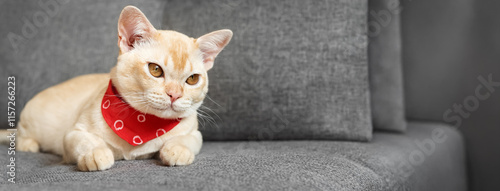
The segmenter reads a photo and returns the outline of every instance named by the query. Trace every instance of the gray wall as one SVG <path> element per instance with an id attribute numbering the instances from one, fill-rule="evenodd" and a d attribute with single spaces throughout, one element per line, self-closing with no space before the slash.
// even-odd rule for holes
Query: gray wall
<path id="1" fill-rule="evenodd" d="M 405 95 L 407 107 L 407 118 L 412 119 L 422 119 L 440 121 L 447 121 L 454 125 L 458 125 L 458 129 L 465 135 L 468 163 L 469 184 L 471 190 L 500 190 L 500 118 L 500 87 L 496 87 L 489 97 L 480 101 L 475 95 L 476 88 L 482 84 L 477 77 L 482 76 L 487 79 L 488 74 L 492 74 L 493 81 L 500 82 L 500 20 L 500 1 L 476 0 L 442 0 L 438 1 L 428 0 L 402 0 L 403 57 L 405 81 Z M 449 119 L 444 119 L 443 114 L 449 109 L 453 109 L 454 103 L 464 105 L 465 100 L 470 106 L 475 106 L 474 100 L 478 100 L 477 107 L 469 107 L 470 111 L 464 111 L 470 115 L 463 117 L 455 113 L 448 114 Z M 488 90 L 482 89 L 480 94 L 486 94 Z M 458 119 L 462 120 L 461 124 L 457 123 Z"/>

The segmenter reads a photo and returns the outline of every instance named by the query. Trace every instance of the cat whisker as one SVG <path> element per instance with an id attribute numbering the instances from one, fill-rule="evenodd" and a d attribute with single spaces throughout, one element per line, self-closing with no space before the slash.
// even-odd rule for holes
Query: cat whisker
<path id="1" fill-rule="evenodd" d="M 220 105 L 211 98 L 209 97 L 211 96 L 206 95 L 206 99 L 207 98 L 217 106 L 219 107 L 223 107 Z"/>
<path id="2" fill-rule="evenodd" d="M 208 125 L 214 125 L 218 128 L 217 124 L 214 121 L 213 123 L 213 119 L 210 117 L 199 113 L 198 117 L 201 126 L 204 128 Z"/>
<path id="3" fill-rule="evenodd" d="M 216 121 L 210 114 L 205 111 L 203 111 L 203 109 L 207 109 L 211 112 L 214 113 L 221 121 L 221 118 L 214 112 L 209 108 L 205 106 L 204 106 L 197 109 L 198 115 L 202 126 L 205 127 L 208 123 L 208 125 L 212 125 L 216 127 L 216 128 L 220 128 L 219 127 Z"/>
<path id="4" fill-rule="evenodd" d="M 205 109 L 216 115 L 219 120 L 222 120 L 219 115 L 210 108 L 206 106 L 202 105 L 201 104 L 200 109 Z"/>

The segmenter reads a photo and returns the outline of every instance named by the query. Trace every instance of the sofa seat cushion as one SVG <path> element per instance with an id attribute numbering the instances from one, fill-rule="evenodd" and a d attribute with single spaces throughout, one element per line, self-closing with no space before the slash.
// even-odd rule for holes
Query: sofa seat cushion
<path id="1" fill-rule="evenodd" d="M 72 187 L 84 188 L 90 190 L 136 190 L 145 188 L 158 190 L 166 188 L 184 190 L 231 190 L 235 189 L 262 190 L 294 189 L 303 190 L 317 189 L 340 190 L 466 190 L 466 184 L 463 139 L 457 131 L 445 125 L 411 122 L 407 134 L 399 134 L 376 132 L 372 143 L 332 141 L 273 141 L 251 142 L 205 142 L 202 150 L 192 165 L 181 167 L 169 167 L 161 166 L 158 160 L 117 161 L 111 169 L 100 172 L 78 172 L 74 165 L 61 165 L 59 156 L 43 153 L 34 153 L 16 152 L 16 183 L 8 186 L 15 188 L 30 189 L 36 188 L 53 189 L 68 189 Z M 444 141 L 434 142 L 434 152 L 431 146 L 421 149 L 416 142 L 425 142 L 432 139 L 433 132 L 442 132 L 438 138 L 446 137 Z M 6 172 L 7 154 L 1 154 L 0 158 L 2 162 L 2 172 Z M 7 153 L 7 146 L 1 146 L 0 153 Z M 0 184 L 7 184 L 3 179 Z M 420 160 L 417 156 L 423 156 Z"/>

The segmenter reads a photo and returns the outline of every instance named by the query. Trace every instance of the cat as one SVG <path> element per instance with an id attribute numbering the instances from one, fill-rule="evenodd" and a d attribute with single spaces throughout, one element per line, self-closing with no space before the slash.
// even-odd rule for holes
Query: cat
<path id="1" fill-rule="evenodd" d="M 107 74 L 93 74 L 76 77 L 42 91 L 29 101 L 21 113 L 20 120 L 17 127 L 18 131 L 17 150 L 35 152 L 43 151 L 61 155 L 65 163 L 76 164 L 79 171 L 95 171 L 110 169 L 116 160 L 124 160 L 144 159 L 158 156 L 163 164 L 169 166 L 190 165 L 202 146 L 202 136 L 198 128 L 197 110 L 201 105 L 208 91 L 208 80 L 207 71 L 212 68 L 216 57 L 229 42 L 233 34 L 231 30 L 225 29 L 212 32 L 195 39 L 174 31 L 155 29 L 143 13 L 135 6 L 127 6 L 121 12 L 118 23 L 118 41 L 119 53 L 116 66 Z"/>

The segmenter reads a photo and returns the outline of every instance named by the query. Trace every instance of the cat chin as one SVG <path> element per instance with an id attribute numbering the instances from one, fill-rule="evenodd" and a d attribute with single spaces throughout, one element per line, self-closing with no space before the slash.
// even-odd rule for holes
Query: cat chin
<path id="1" fill-rule="evenodd" d="M 160 118 L 169 119 L 175 119 L 179 118 L 180 114 L 179 113 L 174 111 L 170 109 L 165 110 L 161 110 L 153 109 L 157 111 L 152 111 L 148 112 L 148 113 L 156 116 Z"/>
<path id="2" fill-rule="evenodd" d="M 169 119 L 176 119 L 185 118 L 193 114 L 190 109 L 183 111 L 175 111 L 171 109 L 166 109 L 168 110 L 160 110 L 149 112 L 148 113 L 156 116 L 160 118 Z"/>
<path id="3" fill-rule="evenodd" d="M 140 112 L 149 114 L 154 115 L 160 118 L 167 119 L 176 119 L 185 118 L 197 113 L 196 112 L 197 108 L 201 105 L 202 102 L 198 102 L 200 103 L 195 103 L 195 104 L 188 107 L 175 107 L 169 106 L 162 108 L 160 108 L 156 106 L 151 104 L 145 105 L 135 105 L 131 104 L 131 106 Z"/>

